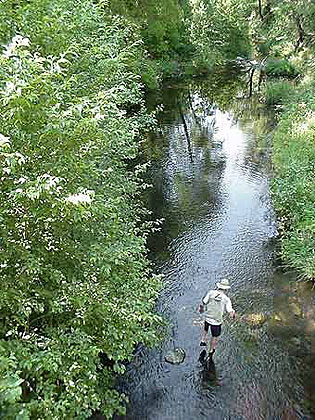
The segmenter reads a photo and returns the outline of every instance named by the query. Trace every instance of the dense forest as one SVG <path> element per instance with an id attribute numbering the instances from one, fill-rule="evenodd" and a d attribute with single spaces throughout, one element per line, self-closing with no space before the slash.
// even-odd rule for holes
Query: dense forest
<path id="1" fill-rule="evenodd" d="M 158 226 L 141 204 L 139 197 L 146 186 L 141 180 L 146 164 L 139 165 L 138 157 L 144 134 L 155 126 L 155 115 L 147 111 L 144 100 L 147 90 L 158 88 L 164 79 L 205 76 L 232 59 L 245 66 L 251 93 L 277 109 L 278 123 L 273 139 L 273 196 L 280 223 L 282 256 L 285 265 L 294 266 L 305 279 L 315 278 L 314 247 L 314 185 L 315 67 L 314 54 L 315 6 L 312 0 L 138 0 L 2 0 L 0 4 L 0 36 L 2 48 L 0 59 L 0 98 L 1 102 L 0 141 L 1 178 L 0 239 L 1 287 L 0 318 L 0 415 L 7 419 L 52 418 L 56 419 L 87 418 L 97 411 L 110 418 L 117 412 L 124 412 L 125 397 L 115 390 L 115 377 L 123 372 L 138 342 L 151 346 L 158 342 L 163 326 L 163 319 L 153 310 L 162 282 L 152 271 L 147 255 L 146 238 Z"/>

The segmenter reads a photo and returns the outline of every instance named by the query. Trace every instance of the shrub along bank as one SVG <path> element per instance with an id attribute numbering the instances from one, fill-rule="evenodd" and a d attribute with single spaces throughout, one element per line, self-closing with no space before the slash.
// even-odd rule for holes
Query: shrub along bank
<path id="1" fill-rule="evenodd" d="M 273 151 L 272 158 L 275 176 L 272 187 L 274 203 L 279 216 L 281 235 L 281 251 L 283 260 L 286 265 L 296 268 L 305 279 L 315 279 L 315 257 L 314 253 L 315 245 L 315 180 L 314 176 L 315 170 L 315 82 L 309 80 L 298 87 L 294 94 L 289 97 L 285 88 L 283 101 L 285 105 L 273 139 Z M 283 82 L 277 82 L 280 87 Z M 279 97 L 278 102 L 282 101 Z"/>
<path id="2" fill-rule="evenodd" d="M 262 62 L 266 60 L 265 72 L 267 76 L 266 93 L 266 101 L 268 105 L 276 105 L 278 113 L 278 123 L 273 140 L 272 161 L 275 175 L 272 187 L 274 204 L 278 214 L 281 237 L 281 254 L 284 265 L 298 269 L 304 279 L 315 279 L 314 237 L 315 201 L 314 182 L 315 134 L 314 130 L 315 122 L 315 103 L 314 54 L 315 4 L 308 0 L 258 1 L 259 8 L 255 12 L 255 16 L 251 22 L 252 43 L 256 54 Z"/>
<path id="3" fill-rule="evenodd" d="M 249 24 L 248 20 L 251 10 L 247 2 L 236 0 L 186 0 L 182 1 L 174 0 L 147 0 L 143 2 L 132 2 L 128 0 L 108 0 L 108 11 L 129 17 L 139 28 L 146 51 L 146 59 L 143 63 L 142 77 L 147 86 L 154 88 L 158 87 L 159 76 L 162 72 L 163 78 L 186 77 L 209 74 L 215 66 L 229 60 L 235 59 L 239 55 L 249 57 L 251 48 L 248 35 L 249 31 Z M 225 13 L 228 8 L 229 13 Z"/>
<path id="4" fill-rule="evenodd" d="M 46 418 L 53 419 L 88 418 L 95 409 L 110 417 L 119 409 L 124 398 L 115 391 L 114 377 L 124 369 L 123 361 L 130 360 L 135 345 L 140 342 L 151 344 L 157 341 L 157 328 L 162 321 L 152 310 L 160 286 L 158 279 L 151 275 L 145 252 L 148 227 L 143 224 L 144 211 L 137 202 L 141 189 L 141 167 L 129 172 L 130 162 L 137 156 L 141 133 L 155 122 L 144 110 L 140 70 L 144 51 L 137 27 L 121 17 L 105 17 L 102 10 L 91 0 L 77 0 L 1 2 L 0 11 L 6 25 L 1 26 L 1 43 L 5 44 L 0 57 L 0 81 L 1 109 L 0 132 L 1 192 L 0 220 L 1 228 L 0 257 L 1 276 L 0 295 L 0 409 L 2 418 L 11 419 Z"/>

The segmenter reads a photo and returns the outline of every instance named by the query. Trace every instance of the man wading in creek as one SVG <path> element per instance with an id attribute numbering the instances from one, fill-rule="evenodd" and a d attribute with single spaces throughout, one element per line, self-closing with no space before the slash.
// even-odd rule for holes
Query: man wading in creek
<path id="1" fill-rule="evenodd" d="M 207 346 L 207 337 L 209 326 L 211 330 L 211 335 L 209 357 L 211 359 L 215 351 L 218 339 L 221 333 L 221 325 L 223 321 L 223 316 L 224 312 L 228 312 L 231 318 L 236 319 L 236 314 L 232 306 L 231 300 L 226 295 L 224 292 L 231 288 L 227 279 L 223 279 L 220 283 L 216 283 L 217 289 L 209 291 L 204 297 L 201 304 L 199 306 L 199 312 L 205 314 L 205 321 L 203 327 L 202 336 L 200 346 Z M 206 351 L 203 350 L 201 358 L 205 358 Z"/>

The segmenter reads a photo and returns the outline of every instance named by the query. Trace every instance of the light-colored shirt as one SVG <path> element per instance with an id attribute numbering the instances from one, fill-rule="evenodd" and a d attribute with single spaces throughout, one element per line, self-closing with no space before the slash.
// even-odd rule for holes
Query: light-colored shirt
<path id="1" fill-rule="evenodd" d="M 210 290 L 202 300 L 205 307 L 205 319 L 209 324 L 214 325 L 221 325 L 223 320 L 223 316 L 224 312 L 229 312 L 227 313 L 233 312 L 232 304 L 230 299 L 225 295 L 223 291 L 219 290 Z"/>

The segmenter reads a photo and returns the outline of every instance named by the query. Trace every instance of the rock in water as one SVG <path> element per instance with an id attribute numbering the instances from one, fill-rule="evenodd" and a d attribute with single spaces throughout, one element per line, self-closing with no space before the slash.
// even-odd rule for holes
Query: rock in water
<path id="1" fill-rule="evenodd" d="M 170 350 L 166 353 L 165 357 L 165 361 L 172 364 L 179 364 L 183 362 L 185 358 L 185 353 L 184 349 L 180 348 L 175 348 L 174 350 Z"/>
<path id="2" fill-rule="evenodd" d="M 254 328 L 261 328 L 268 318 L 267 319 L 267 314 L 261 313 L 251 313 L 253 314 L 244 315 L 243 317 L 244 321 Z"/>

